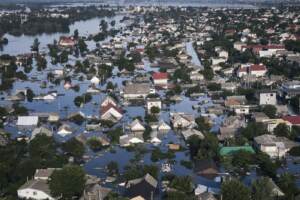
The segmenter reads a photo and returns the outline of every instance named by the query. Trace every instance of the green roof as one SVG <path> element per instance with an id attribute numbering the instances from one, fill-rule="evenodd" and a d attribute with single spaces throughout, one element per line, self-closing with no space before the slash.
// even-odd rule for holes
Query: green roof
<path id="1" fill-rule="evenodd" d="M 254 149 L 250 146 L 232 146 L 230 147 L 222 147 L 220 150 L 220 155 L 222 156 L 231 155 L 231 154 L 241 150 L 246 151 L 250 153 L 255 153 Z"/>

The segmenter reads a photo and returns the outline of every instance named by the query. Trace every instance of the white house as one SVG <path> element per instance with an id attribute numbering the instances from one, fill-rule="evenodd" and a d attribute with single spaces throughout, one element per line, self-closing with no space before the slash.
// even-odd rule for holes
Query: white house
<path id="1" fill-rule="evenodd" d="M 37 126 L 39 121 L 39 117 L 37 116 L 18 116 L 17 125 L 17 126 L 22 127 L 33 127 Z"/>
<path id="2" fill-rule="evenodd" d="M 55 198 L 51 196 L 50 190 L 48 185 L 47 181 L 43 180 L 34 180 L 34 179 L 28 181 L 17 190 L 17 194 L 20 199 L 24 199 L 41 200 L 55 200 Z"/>
<path id="3" fill-rule="evenodd" d="M 100 79 L 97 77 L 96 76 L 92 77 L 92 79 L 90 81 L 92 84 L 97 85 L 100 83 Z"/>
<path id="4" fill-rule="evenodd" d="M 260 64 L 258 65 L 251 65 L 249 68 L 249 74 L 252 75 L 256 76 L 257 77 L 261 77 L 266 75 L 267 71 L 267 69 L 265 65 Z"/>
<path id="5" fill-rule="evenodd" d="M 162 107 L 162 103 L 160 99 L 161 98 L 147 98 L 147 109 L 149 113 L 151 112 L 151 108 L 154 107 L 156 107 L 160 109 L 160 111 Z"/>
<path id="6" fill-rule="evenodd" d="M 105 98 L 101 103 L 101 107 L 104 107 L 109 105 L 110 104 L 115 105 L 113 106 L 117 106 L 117 102 L 114 100 L 116 99 L 114 99 L 110 96 L 106 96 Z"/>
<path id="7" fill-rule="evenodd" d="M 123 116 L 122 111 L 121 109 L 116 106 L 113 106 L 115 105 L 109 103 L 109 104 L 105 105 L 107 106 L 102 106 L 100 110 L 101 110 L 100 116 L 102 120 L 107 120 L 115 122 L 119 121 Z"/>
<path id="8" fill-rule="evenodd" d="M 55 168 L 50 168 L 46 169 L 37 169 L 34 176 L 34 179 L 28 181 L 24 184 L 17 190 L 17 194 L 20 199 L 24 199 L 41 200 L 55 200 L 55 198 L 51 196 L 51 195 L 48 183 L 49 178 L 52 174 L 54 172 Z"/>
<path id="9" fill-rule="evenodd" d="M 280 158 L 285 156 L 286 154 L 292 147 L 297 146 L 297 143 L 294 142 L 284 137 L 277 137 L 274 135 L 266 134 L 264 135 L 258 136 L 254 138 L 254 141 L 257 148 L 263 152 L 264 152 L 270 156 L 272 158 Z"/>
<path id="10" fill-rule="evenodd" d="M 171 130 L 171 128 L 168 124 L 163 121 L 160 121 L 158 125 L 157 130 L 161 132 L 165 132 Z"/>
<path id="11" fill-rule="evenodd" d="M 276 93 L 275 91 L 263 91 L 259 93 L 259 104 L 262 105 L 275 105 L 277 104 Z"/>
<path id="12" fill-rule="evenodd" d="M 171 115 L 171 120 L 174 128 L 190 128 L 194 126 L 195 124 L 195 120 L 193 115 L 181 113 L 173 113 L 169 114 Z"/>
<path id="13" fill-rule="evenodd" d="M 221 63 L 224 63 L 228 60 L 225 58 L 219 57 L 217 58 L 211 58 L 211 61 L 212 65 L 217 65 Z"/>
<path id="14" fill-rule="evenodd" d="M 169 77 L 168 73 L 160 72 L 155 72 L 155 74 L 154 72 L 152 76 L 154 84 L 155 85 L 164 86 L 168 84 L 168 75 Z"/>
<path id="15" fill-rule="evenodd" d="M 145 83 L 139 84 L 135 83 L 137 84 L 127 84 L 124 88 L 122 92 L 121 90 L 121 96 L 122 94 L 125 99 L 144 99 L 150 94 L 155 94 L 155 89 L 153 89 L 150 85 L 150 84 Z"/>
<path id="16" fill-rule="evenodd" d="M 72 130 L 70 126 L 67 124 L 63 124 L 63 125 L 59 127 L 57 134 L 58 134 L 63 137 L 67 136 L 68 135 L 72 134 Z"/>
<path id="17" fill-rule="evenodd" d="M 129 129 L 133 132 L 141 132 L 145 131 L 145 128 L 142 124 L 139 119 L 136 119 L 133 121 L 132 122 L 129 127 L 131 128 Z"/>
<path id="18" fill-rule="evenodd" d="M 243 114 L 247 114 L 246 115 L 250 113 L 250 106 L 246 105 L 242 105 L 234 107 L 234 112 L 239 115 Z"/>

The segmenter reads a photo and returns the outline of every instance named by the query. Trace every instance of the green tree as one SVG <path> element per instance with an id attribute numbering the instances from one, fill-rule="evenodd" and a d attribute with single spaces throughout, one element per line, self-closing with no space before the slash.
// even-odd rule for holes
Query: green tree
<path id="1" fill-rule="evenodd" d="M 254 181 L 251 186 L 252 195 L 252 199 L 255 200 L 273 200 L 272 191 L 273 191 L 273 187 L 269 180 L 270 179 L 266 177 L 262 177 Z"/>
<path id="2" fill-rule="evenodd" d="M 119 167 L 117 162 L 113 161 L 112 161 L 108 163 L 106 167 L 108 172 L 108 175 L 111 176 L 115 176 L 119 174 Z"/>
<path id="3" fill-rule="evenodd" d="M 38 39 L 39 38 L 35 38 L 32 46 L 31 47 L 31 51 L 38 52 L 39 52 L 39 47 L 40 43 Z"/>
<path id="4" fill-rule="evenodd" d="M 295 177 L 292 175 L 288 173 L 285 173 L 281 175 L 278 180 L 278 185 L 280 188 L 285 194 L 285 198 L 288 200 L 294 200 L 295 198 L 295 196 L 298 192 L 297 185 L 296 187 L 295 181 Z"/>
<path id="5" fill-rule="evenodd" d="M 269 118 L 274 118 L 276 117 L 277 109 L 275 106 L 271 105 L 265 105 L 262 110 Z"/>
<path id="6" fill-rule="evenodd" d="M 241 135 L 245 136 L 248 140 L 252 140 L 254 137 L 262 135 L 266 133 L 267 133 L 267 131 L 266 127 L 263 123 L 257 122 L 259 123 L 255 122 L 250 122 L 248 123 L 246 128 L 242 128 L 241 133 Z"/>
<path id="7" fill-rule="evenodd" d="M 227 181 L 226 181 L 222 183 L 221 190 L 222 199 L 225 200 L 250 200 L 251 198 L 250 191 L 244 184 L 239 181 L 235 179 Z"/>
<path id="8" fill-rule="evenodd" d="M 86 50 L 87 52 L 87 45 L 83 39 L 79 39 L 78 42 L 78 47 L 81 53 L 85 52 Z"/>
<path id="9" fill-rule="evenodd" d="M 66 142 L 62 144 L 62 148 L 68 155 L 72 156 L 77 159 L 81 159 L 85 151 L 85 149 L 84 145 L 80 141 L 75 138 L 72 138 Z"/>
<path id="10" fill-rule="evenodd" d="M 53 196 L 58 198 L 59 197 L 62 199 L 68 200 L 75 199 L 73 198 L 79 199 L 81 196 L 83 192 L 85 185 L 86 180 L 84 171 L 81 167 L 77 166 L 66 166 L 59 170 L 55 170 L 51 176 L 51 178 L 49 182 L 49 187 Z"/>
<path id="11" fill-rule="evenodd" d="M 284 123 L 279 123 L 281 124 L 278 124 L 274 130 L 274 134 L 277 136 L 281 137 L 285 137 L 289 138 L 291 136 L 291 132 L 288 126 Z"/>
<path id="12" fill-rule="evenodd" d="M 150 110 L 152 112 L 150 113 L 157 114 L 161 111 L 160 110 L 159 107 L 153 106 L 152 106 Z"/>
<path id="13" fill-rule="evenodd" d="M 103 147 L 103 146 L 100 140 L 96 137 L 90 137 L 92 138 L 88 139 L 87 144 L 89 145 L 90 149 L 92 149 L 94 151 L 98 151 L 102 149 Z"/>

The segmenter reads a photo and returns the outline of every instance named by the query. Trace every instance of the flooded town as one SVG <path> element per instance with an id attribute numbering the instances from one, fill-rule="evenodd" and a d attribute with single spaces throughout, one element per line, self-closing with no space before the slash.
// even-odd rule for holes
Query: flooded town
<path id="1" fill-rule="evenodd" d="M 273 3 L 259 4 L 244 3 L 222 4 L 206 4 L 181 2 L 177 4 L 129 3 L 120 2 L 112 4 L 98 3 L 0 3 L 0 200 L 28 199 L 40 200 L 211 200 L 300 200 L 300 6 L 295 2 L 288 4 Z"/>

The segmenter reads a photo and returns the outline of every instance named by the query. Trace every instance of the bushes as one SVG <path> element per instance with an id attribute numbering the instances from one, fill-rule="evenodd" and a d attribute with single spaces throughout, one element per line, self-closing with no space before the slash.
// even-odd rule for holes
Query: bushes
<path id="1" fill-rule="evenodd" d="M 88 146 L 89 144 L 90 149 L 92 149 L 94 151 L 98 151 L 102 149 L 103 147 L 102 143 L 101 142 L 98 138 L 94 137 L 90 138 L 87 142 Z"/>
<path id="2" fill-rule="evenodd" d="M 165 153 L 160 150 L 159 148 L 155 148 L 152 152 L 151 157 L 152 162 L 156 162 L 160 160 L 167 159 L 171 159 L 175 158 L 175 156 L 174 152 L 170 151 L 170 150 Z"/>

